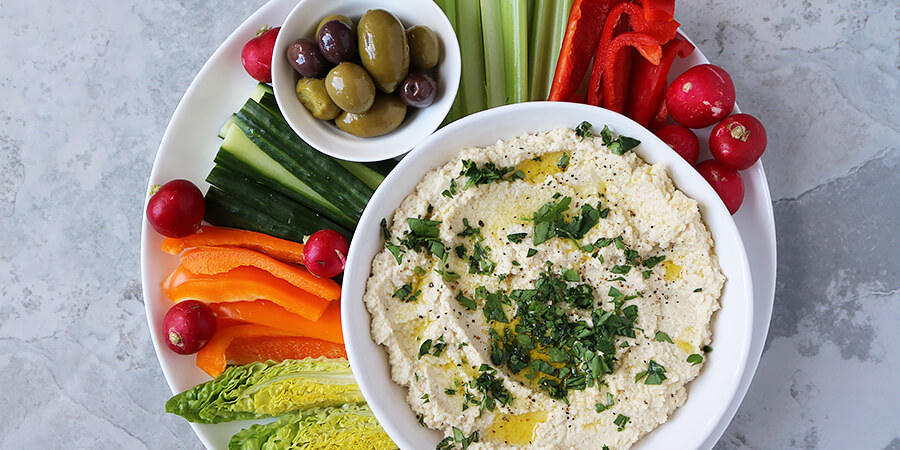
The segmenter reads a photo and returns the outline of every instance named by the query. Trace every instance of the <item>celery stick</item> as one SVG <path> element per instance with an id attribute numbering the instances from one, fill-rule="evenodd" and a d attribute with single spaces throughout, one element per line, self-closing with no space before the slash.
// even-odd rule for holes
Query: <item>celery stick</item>
<path id="1" fill-rule="evenodd" d="M 530 32 L 531 40 L 529 50 L 529 66 L 530 84 L 529 99 L 533 101 L 546 100 L 549 93 L 549 79 L 555 67 L 550 67 L 551 50 L 550 52 L 553 27 L 553 14 L 557 3 L 565 0 L 545 0 L 538 3 L 535 11 Z"/>
<path id="2" fill-rule="evenodd" d="M 485 71 L 484 44 L 482 40 L 482 24 L 479 0 L 462 0 L 455 2 L 457 7 L 457 22 L 459 26 L 457 30 L 462 54 L 462 73 L 460 89 L 461 95 L 461 114 L 465 116 L 486 109 L 485 94 Z"/>
<path id="3" fill-rule="evenodd" d="M 503 39 L 506 74 L 506 91 L 507 103 L 516 103 L 528 101 L 528 72 L 527 5 L 526 0 L 501 0 L 501 4 Z"/>
<path id="4" fill-rule="evenodd" d="M 459 39 L 459 25 L 456 4 L 458 0 L 435 0 L 435 3 L 440 7 L 447 17 L 451 25 L 457 33 Z M 454 121 L 466 114 L 463 111 L 462 103 L 463 87 L 460 85 L 455 99 L 442 125 L 442 126 Z"/>
<path id="5" fill-rule="evenodd" d="M 490 108 L 506 104 L 507 97 L 506 84 L 506 73 L 503 40 L 500 0 L 481 0 L 480 5 L 482 23 L 486 85 L 486 106 Z"/>
<path id="6" fill-rule="evenodd" d="M 550 58 L 548 66 L 550 71 L 550 81 L 548 85 L 546 93 L 543 94 L 542 99 L 547 99 L 549 94 L 550 87 L 554 77 L 557 64 L 559 58 L 573 0 L 557 0 L 553 14 L 553 29 L 549 36 L 551 45 L 549 50 L 550 52 Z"/>

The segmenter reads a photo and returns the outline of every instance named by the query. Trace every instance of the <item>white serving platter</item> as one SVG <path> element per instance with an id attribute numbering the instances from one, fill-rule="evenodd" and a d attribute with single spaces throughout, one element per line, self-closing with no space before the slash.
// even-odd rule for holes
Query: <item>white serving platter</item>
<path id="1" fill-rule="evenodd" d="M 163 137 L 148 181 L 147 198 L 151 187 L 175 178 L 190 179 L 204 191 L 209 187 L 204 180 L 213 165 L 213 158 L 221 142 L 216 136 L 224 121 L 243 104 L 257 83 L 244 72 L 240 62 L 241 47 L 264 25 L 278 26 L 296 4 L 296 0 L 271 0 L 249 17 L 226 39 L 205 64 L 190 85 L 176 108 Z M 765 342 L 774 300 L 776 263 L 774 215 L 765 174 L 761 162 L 742 172 L 746 190 L 744 202 L 734 219 L 745 245 L 752 275 L 754 296 L 753 327 L 748 359 L 737 391 L 727 409 L 699 449 L 711 449 L 729 424 L 752 380 Z M 173 393 L 180 392 L 210 378 L 196 367 L 193 356 L 180 356 L 167 349 L 160 332 L 162 320 L 171 303 L 162 292 L 159 284 L 177 264 L 177 258 L 159 251 L 162 239 L 143 219 L 141 238 L 141 270 L 143 294 L 150 332 L 163 373 Z M 190 424 L 206 448 L 225 449 L 232 434 L 248 426 L 249 421 L 214 425 Z M 671 72 L 674 76 L 691 66 L 708 62 L 698 47 L 690 57 L 675 62 Z M 706 148 L 708 129 L 699 133 L 702 149 Z M 709 157 L 708 151 L 701 150 L 701 160 Z M 160 409 L 167 399 L 159 398 Z M 750 93 L 738 93 L 738 99 Z"/>

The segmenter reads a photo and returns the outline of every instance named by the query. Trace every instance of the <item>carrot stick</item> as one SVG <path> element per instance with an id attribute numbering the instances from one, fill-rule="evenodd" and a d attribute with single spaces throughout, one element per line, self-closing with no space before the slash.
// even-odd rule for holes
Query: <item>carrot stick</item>
<path id="1" fill-rule="evenodd" d="M 263 253 L 283 262 L 299 264 L 303 264 L 303 244 L 278 238 L 261 233 L 250 231 L 204 225 L 198 233 L 182 238 L 165 238 L 161 246 L 162 251 L 172 254 L 179 254 L 187 248 L 206 246 L 228 246 L 245 248 Z"/>
<path id="2" fill-rule="evenodd" d="M 249 266 L 261 269 L 310 293 L 328 300 L 336 300 L 340 298 L 341 286 L 333 280 L 317 277 L 303 267 L 281 262 L 264 254 L 252 250 L 236 247 L 218 247 L 204 246 L 188 249 L 182 254 L 181 263 L 188 270 L 193 273 L 210 275 L 227 272 L 242 266 Z"/>
<path id="3" fill-rule="evenodd" d="M 201 369 L 212 377 L 215 378 L 225 370 L 227 361 L 226 353 L 229 347 L 236 338 L 242 338 L 268 336 L 291 336 L 292 333 L 260 325 L 250 324 L 227 327 L 222 329 L 218 329 L 211 340 L 197 353 L 196 360 L 197 367 Z"/>
<path id="4" fill-rule="evenodd" d="M 346 350 L 343 345 L 314 338 L 289 336 L 261 336 L 259 337 L 241 337 L 235 338 L 226 350 L 226 359 L 236 364 L 246 364 L 254 362 L 271 360 L 281 362 L 287 359 L 298 359 L 323 357 L 328 358 L 347 358 Z"/>
<path id="5" fill-rule="evenodd" d="M 331 302 L 301 289 L 263 270 L 253 267 L 238 267 L 228 272 L 211 275 L 194 274 L 183 266 L 178 266 L 162 284 L 163 292 L 174 302 L 193 299 L 206 303 L 220 302 L 251 301 L 261 298 L 272 301 L 287 310 L 312 321 L 318 321 Z"/>
<path id="6" fill-rule="evenodd" d="M 318 321 L 312 321 L 290 312 L 278 305 L 266 300 L 247 301 L 209 304 L 219 320 L 230 319 L 261 325 L 292 332 L 296 336 L 313 338 L 340 344 L 343 344 L 343 338 L 340 317 L 340 301 L 332 302 Z"/>

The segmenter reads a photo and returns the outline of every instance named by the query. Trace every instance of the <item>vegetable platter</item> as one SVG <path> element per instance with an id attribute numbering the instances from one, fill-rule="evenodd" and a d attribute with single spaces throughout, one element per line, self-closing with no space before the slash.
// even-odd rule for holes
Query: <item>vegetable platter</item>
<path id="1" fill-rule="evenodd" d="M 319 170 L 331 170 L 358 187 L 359 198 L 347 204 L 340 200 L 306 192 L 302 186 L 268 172 L 271 180 L 282 180 L 256 192 L 258 185 L 246 185 L 239 162 L 254 161 L 242 152 L 216 152 L 222 146 L 246 147 L 237 128 L 258 119 L 282 126 L 273 95 L 249 76 L 240 62 L 243 47 L 263 25 L 279 26 L 297 4 L 297 0 L 271 0 L 252 15 L 227 38 L 198 73 L 175 110 L 163 138 L 149 178 L 147 200 L 169 180 L 188 179 L 204 193 L 213 190 L 219 198 L 207 194 L 206 216 L 234 228 L 250 228 L 296 241 L 312 232 L 304 221 L 285 216 L 266 226 L 274 200 L 295 202 L 322 214 L 317 223 L 349 235 L 367 198 L 392 165 L 346 166 L 339 168 L 326 159 Z M 142 283 L 150 332 L 165 377 L 174 395 L 211 380 L 209 375 L 221 372 L 219 358 L 225 357 L 208 349 L 200 354 L 217 356 L 204 361 L 170 351 L 173 335 L 165 333 L 173 319 L 165 317 L 174 304 L 169 298 L 176 294 L 162 282 L 184 267 L 216 274 L 233 266 L 265 272 L 269 276 L 281 276 L 281 282 L 305 284 L 304 274 L 279 272 L 291 257 L 291 246 L 256 242 L 234 243 L 244 238 L 226 234 L 220 245 L 235 245 L 240 249 L 224 249 L 209 244 L 188 250 L 179 258 L 180 247 L 161 252 L 165 239 L 148 220 L 144 220 L 141 241 Z M 568 13 L 550 9 L 569 7 L 572 2 L 558 1 L 540 2 L 530 13 L 554 32 L 545 39 L 535 39 L 522 32 L 524 23 L 496 25 L 500 45 L 466 42 L 471 36 L 458 29 L 463 57 L 463 74 L 460 86 L 461 92 L 448 117 L 453 119 L 481 109 L 505 103 L 540 98 L 541 91 L 555 97 L 550 85 L 559 56 L 539 49 L 547 45 L 559 47 L 563 42 L 564 23 L 559 24 L 559 16 L 568 19 Z M 773 212 L 764 170 L 760 161 L 741 171 L 744 186 L 743 203 L 733 217 L 746 247 L 752 274 L 754 297 L 754 321 L 749 360 L 735 398 L 701 448 L 712 448 L 731 420 L 750 384 L 762 351 L 774 299 L 776 258 Z M 351 420 L 358 424 L 359 438 L 379 443 L 378 428 L 354 391 L 336 387 L 346 382 L 350 370 L 327 362 L 287 362 L 275 365 L 252 361 L 259 350 L 244 344 L 242 352 L 228 353 L 229 359 L 247 364 L 226 372 L 234 380 L 286 379 L 284 373 L 324 373 L 320 377 L 333 385 L 324 395 L 348 404 L 330 409 L 311 409 L 312 413 L 293 415 L 284 419 L 327 434 L 330 422 Z M 206 447 L 213 449 L 228 448 L 231 437 L 254 423 L 269 423 L 271 419 L 254 421 L 239 420 L 220 423 L 191 423 L 192 428 Z M 327 319 L 341 304 L 313 303 L 275 305 L 298 314 L 295 324 L 309 319 L 337 321 L 337 335 L 341 329 L 338 318 Z M 503 55 L 483 68 L 484 81 L 465 72 L 467 49 L 474 46 Z M 677 83 L 675 77 L 692 67 L 708 63 L 700 48 L 683 58 L 674 58 L 668 77 L 668 83 Z M 329 345 L 328 339 L 336 340 L 334 327 L 320 326 L 317 337 L 325 339 L 311 353 L 327 357 L 339 346 Z M 219 414 L 226 419 L 252 419 L 258 416 L 207 403 L 205 413 L 208 418 Z M 203 314 L 193 310 L 183 301 L 182 313 L 175 325 L 205 320 Z M 709 159 L 710 126 L 698 131 L 700 159 Z M 496 11 L 482 8 L 481 17 L 494 18 L 515 13 L 515 7 L 524 2 L 512 2 Z M 241 312 L 238 303 L 228 306 L 212 306 L 217 315 L 231 317 L 250 314 L 249 310 Z M 274 434 L 273 425 L 254 428 L 254 434 L 244 435 L 244 442 Z M 201 327 L 198 336 L 177 336 L 176 342 L 206 344 L 203 334 L 212 332 Z M 173 412 L 190 403 L 183 398 L 194 394 L 183 394 L 173 398 L 165 407 Z M 468 88 L 474 83 L 486 83 L 488 95 L 479 100 Z M 330 284 L 313 280 L 307 287 L 327 297 Z M 258 203 L 250 206 L 234 201 L 237 192 L 257 199 Z M 551 56 L 530 61 L 520 48 Z M 730 124 L 726 134 L 739 139 L 741 126 Z M 479 25 L 455 21 L 456 10 L 447 13 L 452 23 L 460 27 Z M 335 245 L 333 236 L 323 238 L 329 251 Z M 288 383 L 303 384 L 305 378 L 292 376 Z M 245 212 L 240 221 L 224 212 Z M 258 222 L 245 227 L 248 217 L 259 217 Z M 228 160 L 234 154 L 245 155 L 242 161 Z M 322 260 L 323 268 L 341 263 Z M 316 151 L 298 145 L 296 152 Z M 203 297 L 196 290 L 184 296 Z M 186 417 L 197 411 L 178 412 Z M 685 41 L 690 42 L 683 30 L 679 30 Z M 288 353 L 297 351 L 298 345 L 293 345 Z M 215 232 L 206 235 L 215 242 Z M 447 1 L 436 2 L 446 9 Z M 165 221 L 165 214 L 155 218 Z M 278 223 L 292 223 L 290 228 Z M 218 187 L 211 188 L 207 179 Z M 690 8 L 689 2 L 679 7 Z"/>

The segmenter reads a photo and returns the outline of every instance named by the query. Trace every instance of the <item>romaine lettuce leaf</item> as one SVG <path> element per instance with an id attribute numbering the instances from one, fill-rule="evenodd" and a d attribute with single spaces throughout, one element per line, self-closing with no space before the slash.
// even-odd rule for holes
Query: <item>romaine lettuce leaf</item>
<path id="1" fill-rule="evenodd" d="M 312 408 L 299 413 L 284 415 L 278 421 L 262 425 L 254 425 L 234 435 L 228 445 L 229 450 L 320 449 L 326 450 L 335 449 L 359 450 L 384 449 L 396 449 L 397 447 L 380 426 L 368 406 L 364 405 L 346 405 L 339 407 Z"/>
<path id="2" fill-rule="evenodd" d="M 281 363 L 270 362 L 257 362 L 241 366 L 229 367 L 218 377 L 172 397 L 166 404 L 166 411 L 179 415 L 192 422 L 203 423 L 213 423 L 260 418 L 317 407 L 364 403 L 364 399 L 351 373 L 348 361 L 342 358 L 338 359 L 317 358 L 300 360 L 287 360 Z"/>

